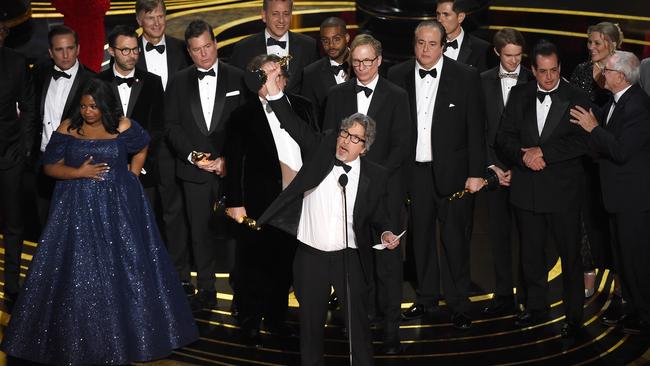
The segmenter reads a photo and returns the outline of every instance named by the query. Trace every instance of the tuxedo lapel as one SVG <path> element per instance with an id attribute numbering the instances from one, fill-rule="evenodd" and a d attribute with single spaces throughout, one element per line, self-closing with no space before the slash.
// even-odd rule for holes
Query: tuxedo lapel
<path id="1" fill-rule="evenodd" d="M 460 45 L 460 49 L 458 54 L 457 61 L 461 63 L 466 64 L 471 54 L 472 48 L 471 49 L 472 44 L 471 40 L 468 34 L 466 33 L 463 40 L 462 44 Z"/>
<path id="2" fill-rule="evenodd" d="M 208 135 L 208 131 L 202 109 L 200 95 L 198 85 L 198 76 L 196 68 L 193 68 L 189 78 L 187 87 L 191 113 L 196 124 L 199 129 L 204 135 Z"/>
<path id="3" fill-rule="evenodd" d="M 324 59 L 321 59 L 321 71 L 319 74 L 326 91 L 332 86 L 336 85 L 336 79 L 334 75 L 331 71 L 330 66 L 329 60 L 326 56 Z"/>
<path id="4" fill-rule="evenodd" d="M 545 122 L 540 139 L 540 141 L 543 143 L 550 137 L 557 126 L 560 122 L 563 116 L 564 116 L 569 105 L 569 102 L 564 92 L 565 90 L 561 84 L 557 93 L 551 95 L 552 101 L 551 107 Z"/>
<path id="5" fill-rule="evenodd" d="M 131 89 L 130 93 L 129 102 L 127 107 L 127 111 L 126 116 L 130 118 L 133 112 L 134 107 L 137 102 L 145 81 L 141 72 L 137 68 L 134 75 L 135 80 L 130 89 Z"/>
<path id="6" fill-rule="evenodd" d="M 81 80 L 83 76 L 81 75 L 85 72 L 83 64 L 79 64 L 79 67 L 72 85 L 67 97 L 63 111 L 64 116 L 69 114 L 68 112 L 73 104 L 73 103 L 77 103 L 80 101 L 74 101 L 76 95 L 78 90 L 81 86 Z"/>
<path id="7" fill-rule="evenodd" d="M 436 93 L 436 100 L 434 105 L 434 109 L 432 119 L 432 128 L 440 117 L 440 113 L 448 108 L 444 104 L 448 105 L 448 96 L 451 91 L 451 84 L 454 82 L 452 78 L 453 76 L 449 68 L 450 62 L 443 61 L 438 89 Z M 432 132 L 432 138 L 435 136 Z"/>
<path id="8" fill-rule="evenodd" d="M 372 116 L 376 121 L 378 113 L 382 106 L 383 105 L 388 102 L 387 99 L 388 96 L 387 89 L 385 82 L 380 76 L 378 82 L 372 94 L 372 98 L 368 110 L 367 115 Z"/>
<path id="9" fill-rule="evenodd" d="M 41 121 L 44 117 L 45 107 L 45 104 L 47 93 L 52 78 L 51 73 L 52 75 L 51 69 L 45 73 L 43 81 L 43 86 L 41 92 L 40 107 L 40 111 Z"/>
<path id="10" fill-rule="evenodd" d="M 219 60 L 218 64 L 217 83 L 217 88 L 216 90 L 212 116 L 209 133 L 214 132 L 220 123 L 223 112 L 226 96 L 227 90 L 228 70 L 222 66 L 222 64 Z"/>
<path id="11" fill-rule="evenodd" d="M 249 108 L 253 108 L 251 119 L 254 125 L 250 132 L 259 136 L 259 141 L 262 142 L 264 150 L 276 155 L 274 160 L 279 160 L 275 143 L 271 129 L 269 125 L 263 105 L 259 102 L 253 102 L 248 105 Z"/>
<path id="12" fill-rule="evenodd" d="M 503 112 L 505 106 L 502 89 L 501 80 L 499 77 L 499 68 L 497 68 L 491 78 L 492 87 L 494 100 L 497 106 L 497 111 Z"/>
<path id="13" fill-rule="evenodd" d="M 143 43 L 143 36 L 139 36 L 137 39 L 138 45 L 138 47 L 140 51 L 140 55 L 137 62 L 136 66 L 146 71 L 148 71 L 146 63 L 145 51 Z"/>
<path id="14" fill-rule="evenodd" d="M 417 98 L 415 84 L 415 62 L 413 62 L 411 72 L 406 73 L 404 84 L 409 97 L 411 113 L 411 115 L 417 119 Z M 413 129 L 416 130 L 418 129 Z"/>
<path id="15" fill-rule="evenodd" d="M 538 130 L 536 108 L 536 84 L 535 84 L 526 91 L 526 95 L 524 99 L 525 106 L 524 107 L 524 120 L 529 136 L 533 139 L 530 141 L 534 141 L 538 142 L 540 138 L 540 135 Z"/>
<path id="16" fill-rule="evenodd" d="M 367 197 L 370 184 L 370 179 L 365 173 L 364 165 L 365 165 L 364 159 L 361 159 L 359 167 L 360 171 L 356 198 L 355 199 L 355 204 L 353 210 L 353 222 L 358 223 L 362 221 L 360 217 L 363 204 L 369 201 L 366 197 Z"/>

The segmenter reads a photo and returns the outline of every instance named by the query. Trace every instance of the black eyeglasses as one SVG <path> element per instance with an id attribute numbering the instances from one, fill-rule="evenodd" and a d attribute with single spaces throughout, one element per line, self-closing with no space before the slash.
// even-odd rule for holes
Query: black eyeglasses
<path id="1" fill-rule="evenodd" d="M 375 60 L 377 60 L 378 56 L 374 57 L 376 58 L 370 59 L 359 60 L 353 59 L 352 62 L 352 66 L 357 67 L 361 65 L 362 64 L 367 67 L 373 66 L 372 65 Z"/>
<path id="2" fill-rule="evenodd" d="M 355 144 L 357 144 L 360 142 L 364 142 L 364 144 L 366 140 L 357 136 L 353 134 L 350 134 L 347 130 L 343 129 L 341 129 L 339 133 L 339 136 L 345 139 L 346 139 L 349 137 L 351 142 Z"/>
<path id="3" fill-rule="evenodd" d="M 132 48 L 119 48 L 113 47 L 114 50 L 116 50 L 120 51 L 123 56 L 127 56 L 131 54 L 131 53 L 135 54 L 139 54 L 140 51 L 138 47 Z"/>

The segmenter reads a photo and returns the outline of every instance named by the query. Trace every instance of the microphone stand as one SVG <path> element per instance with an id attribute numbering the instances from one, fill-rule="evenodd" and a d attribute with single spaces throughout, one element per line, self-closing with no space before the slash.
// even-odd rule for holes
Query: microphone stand
<path id="1" fill-rule="evenodd" d="M 349 281 L 348 258 L 349 247 L 348 236 L 347 213 L 347 205 L 346 186 L 348 182 L 348 175 L 344 173 L 339 176 L 338 181 L 341 186 L 343 195 L 344 223 L 345 244 L 344 259 L 344 268 L 345 278 L 346 296 L 347 318 L 348 339 L 349 351 L 349 360 L 350 366 L 353 364 L 352 345 L 352 337 L 351 314 L 351 301 Z"/>

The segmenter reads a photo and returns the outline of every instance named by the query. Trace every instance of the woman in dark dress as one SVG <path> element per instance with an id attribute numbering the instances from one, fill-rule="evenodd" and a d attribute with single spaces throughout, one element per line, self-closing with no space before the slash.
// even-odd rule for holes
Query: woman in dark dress
<path id="1" fill-rule="evenodd" d="M 198 339 L 197 329 L 177 274 L 165 250 L 151 209 L 137 176 L 145 160 L 149 136 L 136 122 L 122 116 L 121 110 L 110 87 L 99 80 L 90 80 L 83 88 L 79 111 L 69 120 L 63 121 L 53 136 L 43 157 L 45 173 L 57 179 L 47 224 L 40 239 L 22 290 L 17 300 L 1 349 L 11 356 L 40 363 L 61 365 L 100 364 L 124 364 L 164 358 L 174 350 Z"/>
<path id="2" fill-rule="evenodd" d="M 585 292 L 585 298 L 593 295 L 595 288 L 596 268 L 604 268 L 612 266 L 608 261 L 609 245 L 608 218 L 603 206 L 597 165 L 592 157 L 585 157 L 584 162 L 586 172 L 585 191 L 585 198 L 582 210 L 583 235 L 582 240 L 582 254 L 584 270 Z M 602 73 L 609 58 L 620 46 L 623 40 L 623 35 L 618 25 L 610 22 L 602 22 L 587 28 L 588 37 L 587 47 L 591 60 L 579 64 L 574 70 L 571 77 L 571 83 L 585 91 L 597 109 L 607 104 L 612 96 L 610 92 L 604 88 L 604 77 Z"/>

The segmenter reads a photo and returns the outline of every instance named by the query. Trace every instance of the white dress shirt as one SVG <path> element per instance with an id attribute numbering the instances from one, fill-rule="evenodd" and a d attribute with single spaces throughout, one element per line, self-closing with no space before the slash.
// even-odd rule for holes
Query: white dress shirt
<path id="1" fill-rule="evenodd" d="M 433 114 L 443 62 L 443 56 L 437 62 L 431 69 L 425 69 L 416 60 L 414 75 L 415 83 L 417 114 L 417 130 L 416 161 L 421 162 L 428 162 L 432 161 L 431 131 Z M 423 78 L 420 77 L 419 70 L 421 69 L 427 71 L 432 69 L 436 69 L 437 78 L 433 78 L 431 75 L 427 75 Z"/>
<path id="2" fill-rule="evenodd" d="M 447 44 L 448 43 L 452 42 L 457 39 L 458 47 L 455 49 L 451 47 L 447 47 L 444 53 L 444 55 L 454 60 L 457 60 L 462 43 L 464 39 L 464 31 L 462 27 L 461 26 L 461 31 L 459 35 L 453 40 L 448 40 Z"/>
<path id="3" fill-rule="evenodd" d="M 61 70 L 58 66 L 54 66 L 55 70 L 64 72 L 70 75 L 70 78 L 61 77 L 56 80 L 52 77 L 49 84 L 44 104 L 43 129 L 41 140 L 40 150 L 44 152 L 52 134 L 60 125 L 66 102 L 79 69 L 79 61 L 77 60 L 73 66 L 67 70 Z M 73 101 L 73 103 L 78 103 L 78 101 Z"/>
<path id="4" fill-rule="evenodd" d="M 631 85 L 613 95 L 614 101 L 611 106 L 608 112 L 606 119 L 605 125 L 607 125 L 608 124 L 611 117 L 615 108 L 616 104 L 620 98 L 631 86 Z"/>
<path id="5" fill-rule="evenodd" d="M 535 94 L 536 106 L 536 111 L 538 131 L 539 135 L 541 136 L 546 120 L 552 104 L 552 99 L 550 95 L 547 95 L 541 103 Z M 552 89 L 548 91 L 541 89 L 538 84 L 537 90 L 544 92 L 551 92 L 556 90 L 559 86 L 560 80 L 558 82 Z"/>
<path id="6" fill-rule="evenodd" d="M 218 67 L 218 59 L 211 68 L 215 71 L 215 76 L 206 76 L 202 79 L 197 78 L 202 110 L 207 129 L 210 130 L 217 87 Z M 196 67 L 199 71 L 206 72 L 210 70 Z"/>
<path id="7" fill-rule="evenodd" d="M 357 112 L 362 114 L 367 115 L 369 107 L 377 85 L 379 77 L 378 73 L 375 78 L 368 84 L 364 85 L 357 79 L 357 85 L 363 86 L 370 88 L 373 92 L 368 96 L 365 95 L 365 92 L 360 92 L 356 94 L 357 100 Z"/>
<path id="8" fill-rule="evenodd" d="M 278 41 L 286 41 L 286 45 L 284 49 L 276 45 L 266 46 L 267 54 L 274 54 L 280 57 L 288 56 L 289 50 L 289 35 L 287 31 Z M 266 43 L 268 38 L 272 38 L 270 34 L 266 28 L 265 30 L 265 37 L 264 41 L 266 45 Z"/>
<path id="9" fill-rule="evenodd" d="M 296 172 L 299 171 L 302 166 L 302 160 L 299 146 L 294 139 L 290 136 L 288 132 L 280 127 L 280 122 L 274 112 L 270 108 L 266 108 L 268 102 L 262 98 L 259 98 L 261 103 L 272 134 L 278 156 L 279 161 L 283 163 Z"/>
<path id="10" fill-rule="evenodd" d="M 339 74 L 334 75 L 337 85 L 342 83 L 346 81 L 346 73 L 342 70 L 341 70 L 337 73 Z M 333 66 L 337 66 L 342 65 L 331 59 L 329 59 L 330 65 Z"/>
<path id="11" fill-rule="evenodd" d="M 147 71 L 148 71 L 161 77 L 162 84 L 164 89 L 166 89 L 168 78 L 167 51 L 166 43 L 165 39 L 165 35 L 163 35 L 160 42 L 153 46 L 165 45 L 165 51 L 161 54 L 153 48 L 151 51 L 146 51 L 146 45 L 149 43 L 144 36 L 142 37 L 143 43 L 143 48 L 142 52 L 144 53 L 145 60 L 147 67 Z"/>
<path id="12" fill-rule="evenodd" d="M 500 79 L 503 99 L 504 105 L 505 106 L 507 102 L 511 88 L 517 84 L 518 79 L 514 78 L 506 77 Z M 504 69 L 500 63 L 499 73 L 511 73 Z M 519 74 L 521 69 L 521 65 L 518 65 L 513 73 Z"/>
<path id="13" fill-rule="evenodd" d="M 124 115 L 126 116 L 130 99 L 131 91 L 131 87 L 126 83 L 122 83 L 117 86 L 118 91 Z M 131 70 L 131 72 L 125 76 L 122 75 L 117 72 L 113 64 L 113 72 L 116 78 L 127 78 L 134 77 L 135 69 Z"/>
<path id="14" fill-rule="evenodd" d="M 329 173 L 318 186 L 304 193 L 303 198 L 303 203 L 297 235 L 298 240 L 305 244 L 322 251 L 335 251 L 345 249 L 345 233 L 343 223 L 344 212 L 343 207 L 343 193 L 338 181 L 340 176 L 345 173 L 344 168 L 335 165 Z M 346 186 L 347 196 L 347 213 L 348 247 L 357 248 L 355 234 L 353 228 L 353 211 L 357 194 L 360 171 L 360 157 L 346 164 L 352 167 L 348 173 L 348 182 Z"/>

